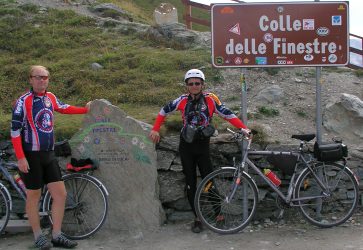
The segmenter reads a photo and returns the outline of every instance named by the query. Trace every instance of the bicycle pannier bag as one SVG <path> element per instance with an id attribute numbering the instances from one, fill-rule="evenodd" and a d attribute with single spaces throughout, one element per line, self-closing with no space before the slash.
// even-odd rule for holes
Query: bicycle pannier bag
<path id="1" fill-rule="evenodd" d="M 322 144 L 319 145 L 316 141 L 314 147 L 314 156 L 317 160 L 327 162 L 339 161 L 340 160 L 347 156 L 348 152 L 347 147 L 346 145 L 340 143 Z"/>
<path id="2" fill-rule="evenodd" d="M 266 159 L 270 164 L 279 169 L 284 173 L 290 175 L 292 175 L 295 169 L 295 167 L 297 160 L 298 159 L 296 155 L 289 155 L 277 153 L 278 154 L 274 153 L 266 157 Z"/>
<path id="3" fill-rule="evenodd" d="M 56 142 L 54 146 L 55 155 L 59 157 L 66 157 L 71 155 L 71 148 L 69 143 L 68 140 L 63 140 L 65 141 Z"/>

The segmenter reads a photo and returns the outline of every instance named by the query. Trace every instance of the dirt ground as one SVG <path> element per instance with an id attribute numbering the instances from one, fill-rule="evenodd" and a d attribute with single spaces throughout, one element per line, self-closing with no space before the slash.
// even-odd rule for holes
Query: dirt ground
<path id="1" fill-rule="evenodd" d="M 188 222 L 161 226 L 158 230 L 141 232 L 114 231 L 103 229 L 92 237 L 88 239 L 78 241 L 79 245 L 76 249 L 83 250 L 112 249 L 133 250 L 220 250 L 233 250 L 237 249 L 254 250 L 268 250 L 279 249 L 304 250 L 308 249 L 313 250 L 326 250 L 363 249 L 363 215 L 360 207 L 357 212 L 349 222 L 337 227 L 325 229 L 318 228 L 306 223 L 298 215 L 295 221 L 287 221 L 281 224 L 275 223 L 264 223 L 256 226 L 255 223 L 239 233 L 231 235 L 220 235 L 206 229 L 201 234 L 195 234 L 190 231 L 190 223 Z M 32 235 L 29 231 L 28 233 L 7 234 L 0 237 L 0 250 L 11 249 L 34 249 Z"/>

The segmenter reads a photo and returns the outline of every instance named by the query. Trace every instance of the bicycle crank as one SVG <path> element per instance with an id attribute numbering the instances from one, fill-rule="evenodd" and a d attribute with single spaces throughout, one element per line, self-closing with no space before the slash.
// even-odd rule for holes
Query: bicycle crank
<path id="1" fill-rule="evenodd" d="M 277 196 L 276 199 L 276 203 L 277 207 L 284 210 L 284 209 L 288 209 L 292 207 L 287 203 L 279 196 Z"/>

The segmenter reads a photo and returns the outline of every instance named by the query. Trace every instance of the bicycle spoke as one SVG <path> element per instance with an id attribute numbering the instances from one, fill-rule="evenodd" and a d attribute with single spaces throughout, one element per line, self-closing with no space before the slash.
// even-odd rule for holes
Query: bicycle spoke
<path id="1" fill-rule="evenodd" d="M 64 181 L 67 192 L 66 207 L 62 227 L 62 231 L 69 237 L 73 239 L 83 239 L 95 233 L 102 225 L 104 223 L 108 208 L 106 195 L 97 182 L 93 181 L 91 177 L 81 174 L 68 175 Z M 47 206 L 49 210 L 50 206 L 50 202 Z"/>
<path id="2" fill-rule="evenodd" d="M 357 204 L 358 198 L 358 186 L 352 173 L 347 170 L 344 166 L 333 163 L 322 163 L 315 167 L 315 171 L 327 190 L 323 190 L 310 172 L 305 172 L 297 184 L 296 195 L 299 199 L 304 199 L 299 202 L 300 210 L 305 218 L 312 223 L 318 226 L 325 227 L 335 226 L 344 223 L 352 214 Z"/>
<path id="3" fill-rule="evenodd" d="M 3 191 L 4 190 L 0 190 L 0 235 L 6 227 L 7 224 L 9 219 L 10 213 L 10 209 L 9 204 L 7 201 L 7 197 Z"/>
<path id="4" fill-rule="evenodd" d="M 201 183 L 198 188 L 196 196 L 196 209 L 198 216 L 207 227 L 216 232 L 221 233 L 232 233 L 243 229 L 248 223 L 252 217 L 255 211 L 257 199 L 257 191 L 251 182 L 244 178 L 246 177 L 241 178 L 241 182 L 239 186 L 235 186 L 234 170 L 228 169 L 230 170 L 220 170 L 207 176 Z M 247 198 L 247 215 L 244 214 L 243 200 Z M 247 194 L 250 193 L 250 197 L 245 197 L 243 187 L 245 182 L 247 186 Z M 226 197 L 232 197 L 230 200 Z M 231 196 L 231 192 L 235 193 Z"/>

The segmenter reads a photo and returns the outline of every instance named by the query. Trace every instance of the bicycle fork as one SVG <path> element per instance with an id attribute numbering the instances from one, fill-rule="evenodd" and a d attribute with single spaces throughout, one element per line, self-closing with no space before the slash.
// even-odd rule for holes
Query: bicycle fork
<path id="1" fill-rule="evenodd" d="M 231 191 L 229 195 L 227 195 L 225 199 L 228 204 L 233 198 L 236 192 L 239 185 L 240 185 L 242 172 L 238 166 L 237 171 L 237 176 L 238 177 L 234 178 L 233 184 L 231 188 Z M 242 162 L 241 167 L 243 170 L 245 162 Z M 234 160 L 233 158 L 235 166 L 235 157 Z"/>

